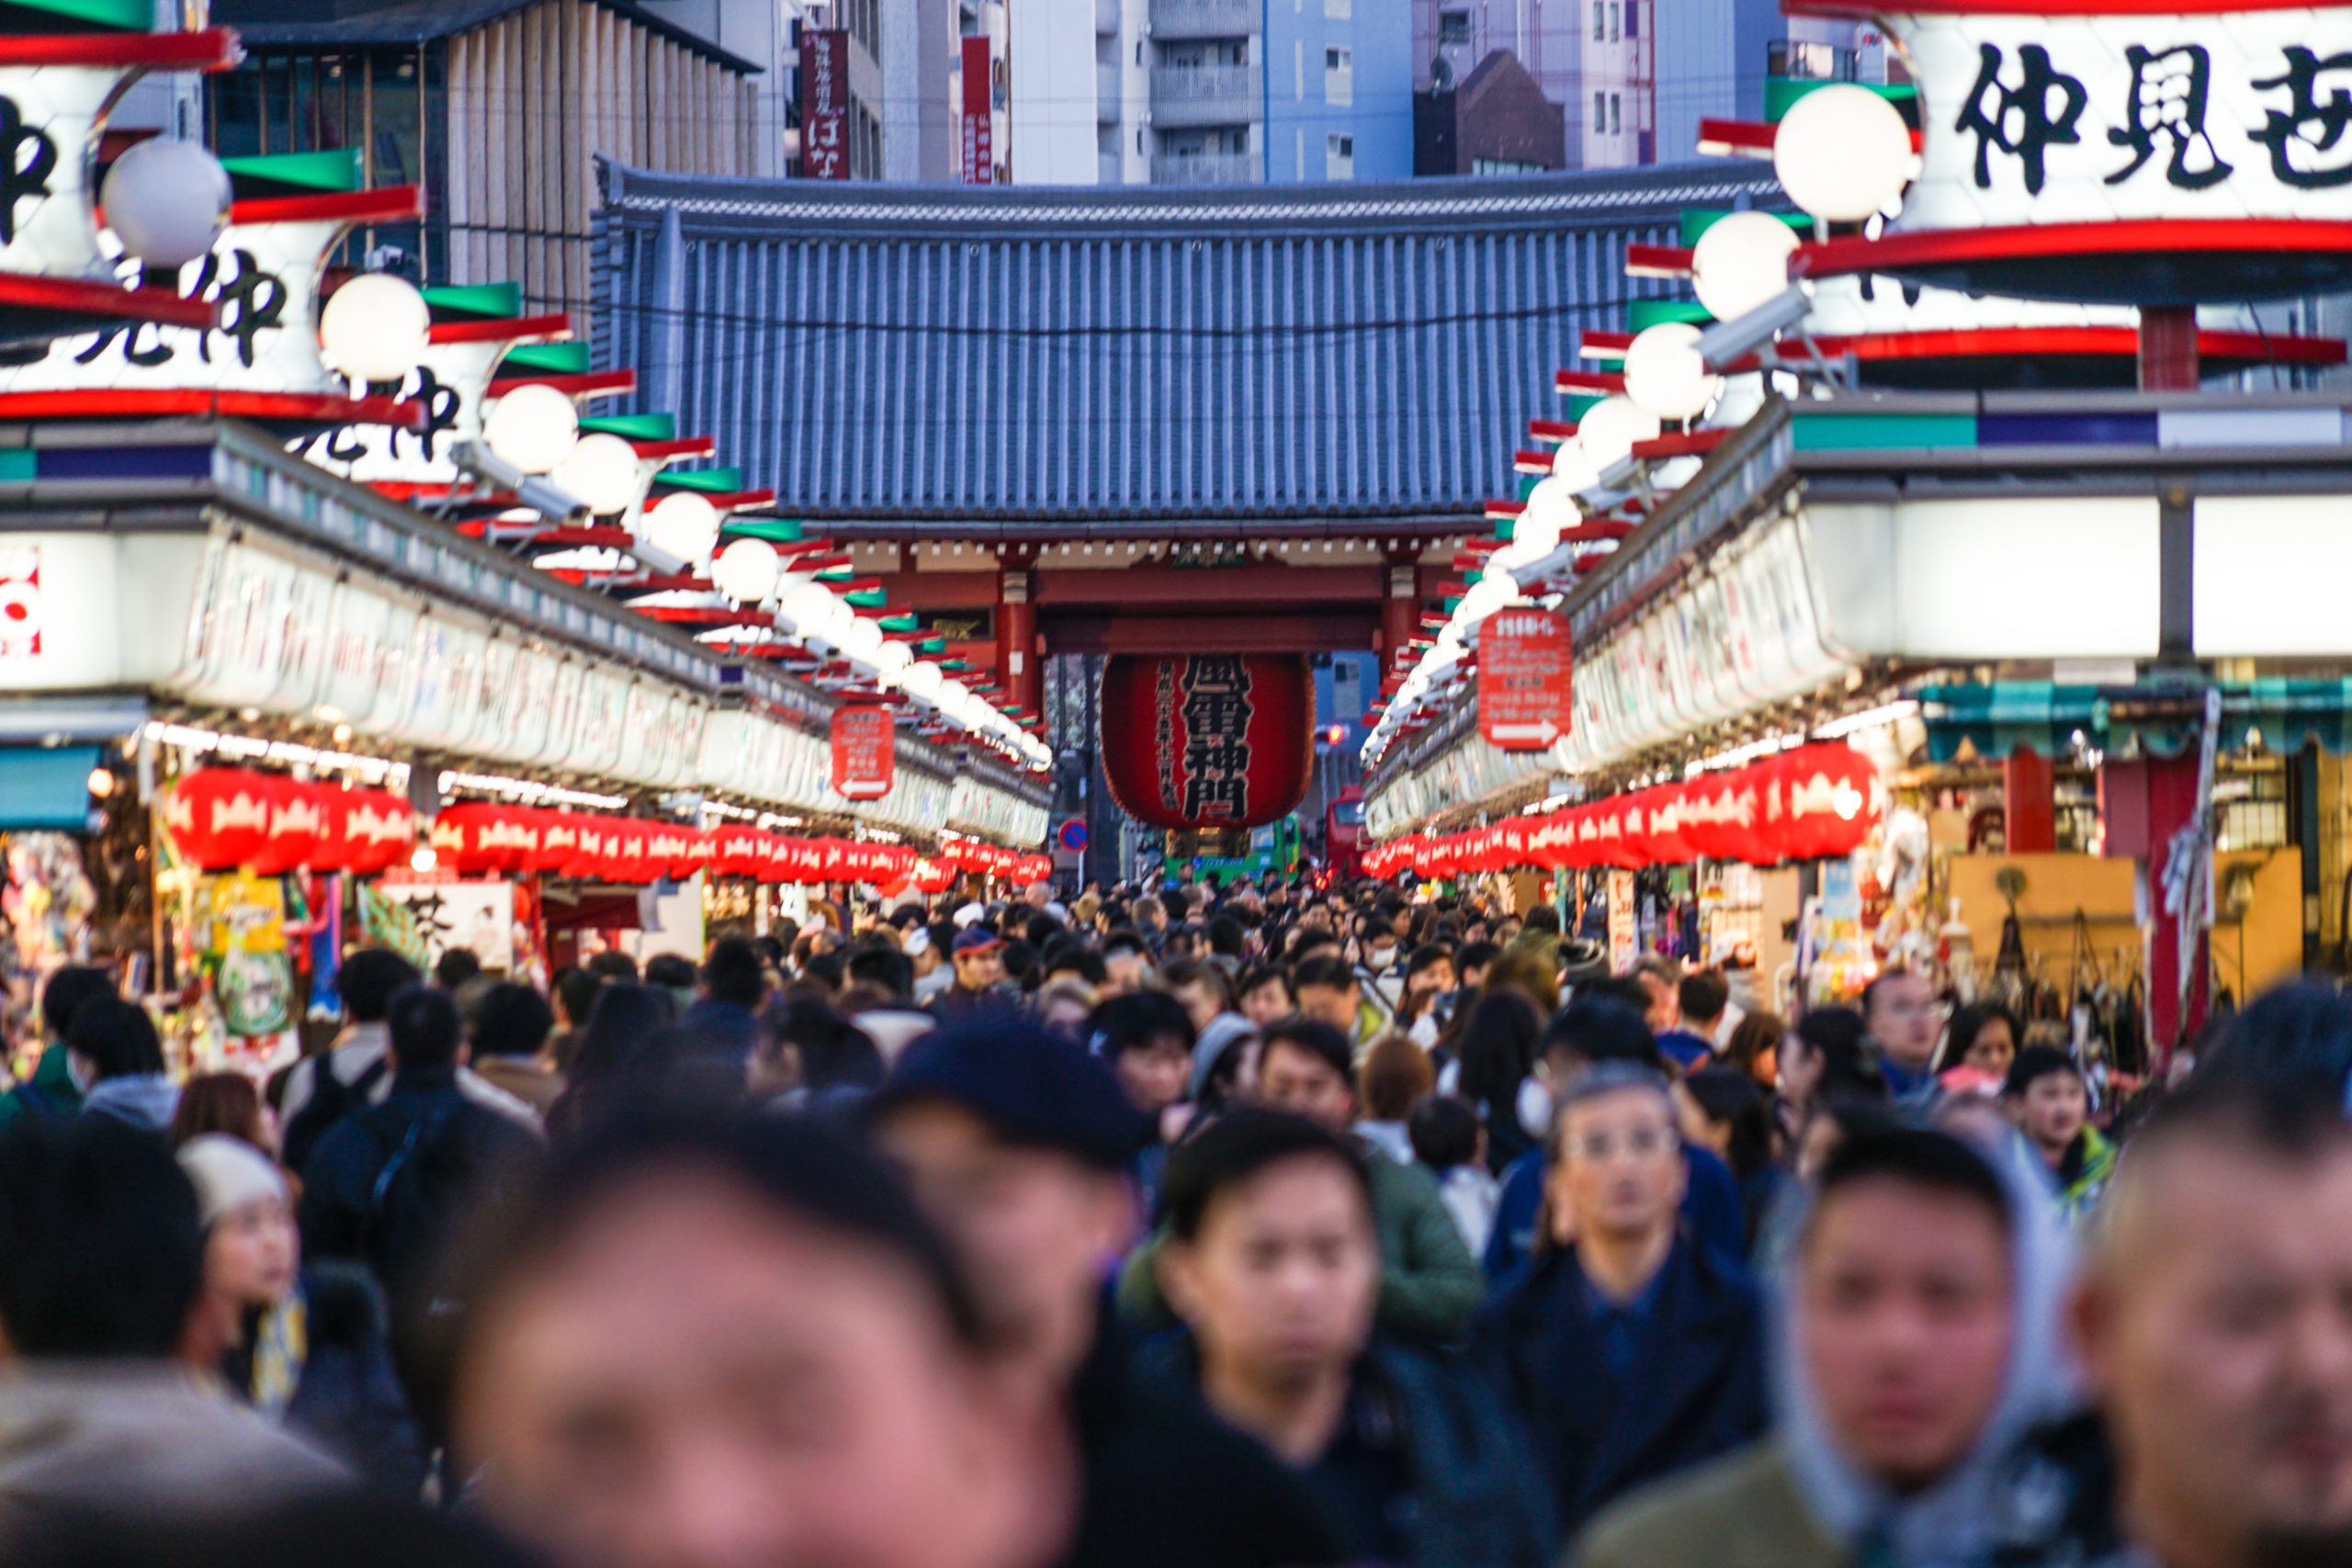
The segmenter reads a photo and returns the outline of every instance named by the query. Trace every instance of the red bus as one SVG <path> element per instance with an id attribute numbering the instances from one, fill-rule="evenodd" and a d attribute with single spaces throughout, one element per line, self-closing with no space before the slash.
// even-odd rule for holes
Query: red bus
<path id="1" fill-rule="evenodd" d="M 1327 867 L 1333 877 L 1351 880 L 1363 875 L 1363 855 L 1365 843 L 1363 798 L 1361 787 L 1347 786 L 1327 807 L 1325 834 Z"/>

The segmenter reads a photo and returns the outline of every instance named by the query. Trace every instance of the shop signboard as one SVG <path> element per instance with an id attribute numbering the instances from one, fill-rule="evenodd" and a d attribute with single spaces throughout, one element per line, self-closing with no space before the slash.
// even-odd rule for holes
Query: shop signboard
<path id="1" fill-rule="evenodd" d="M 831 784 L 833 791 L 846 800 L 875 800 L 889 794 L 895 779 L 895 721 L 891 709 L 882 705 L 856 704 L 836 708 L 831 721 Z"/>
<path id="2" fill-rule="evenodd" d="M 0 666 L 40 659 L 44 646 L 44 629 L 52 611 L 41 580 L 41 545 L 37 541 L 12 542 L 0 539 Z"/>
<path id="3" fill-rule="evenodd" d="M 1611 972 L 1621 976 L 1630 972 L 1638 956 L 1637 911 L 1634 875 L 1631 870 L 1616 869 L 1609 872 L 1606 886 L 1607 929 Z"/>
<path id="4" fill-rule="evenodd" d="M 1480 627 L 1477 696 L 1480 734 L 1488 743 L 1507 750 L 1536 750 L 1549 747 L 1571 728 L 1573 717 L 1570 636 L 1566 617 L 1557 612 L 1530 605 L 1504 609 L 1488 617 Z"/>
<path id="5" fill-rule="evenodd" d="M 962 180 L 968 185 L 990 185 L 993 175 L 990 39 L 984 34 L 966 36 L 961 40 L 961 75 Z"/>
<path id="6" fill-rule="evenodd" d="M 426 967 L 451 950 L 462 949 L 473 953 L 487 970 L 508 972 L 515 962 L 514 884 L 504 880 L 477 881 L 388 874 L 378 887 L 362 883 L 362 937 L 368 944 L 388 946 Z"/>
<path id="7" fill-rule="evenodd" d="M 2184 218 L 2352 219 L 2352 7 L 2214 8 L 2168 16 L 2119 6 L 2109 15 L 2086 7 L 2044 16 L 1934 9 L 1881 14 L 1919 84 L 1928 122 L 1922 173 L 1906 199 L 1898 231 Z"/>
<path id="8" fill-rule="evenodd" d="M 844 180 L 851 177 L 848 132 L 849 121 L 848 34 L 843 28 L 803 28 L 800 35 L 802 134 L 801 155 L 804 175 L 813 178 Z"/>

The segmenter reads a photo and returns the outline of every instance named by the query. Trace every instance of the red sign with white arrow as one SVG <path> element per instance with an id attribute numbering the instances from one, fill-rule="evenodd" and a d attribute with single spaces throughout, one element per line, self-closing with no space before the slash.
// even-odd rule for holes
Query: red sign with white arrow
<path id="1" fill-rule="evenodd" d="M 863 704 L 840 705 L 832 714 L 830 737 L 832 788 L 846 800 L 871 800 L 888 795 L 895 777 L 895 720 L 888 706 Z"/>
<path id="2" fill-rule="evenodd" d="M 1568 623 L 1561 614 L 1531 606 L 1505 609 L 1487 618 L 1479 628 L 1477 671 L 1480 733 L 1489 743 L 1507 750 L 1533 750 L 1547 748 L 1569 731 L 1572 660 Z"/>

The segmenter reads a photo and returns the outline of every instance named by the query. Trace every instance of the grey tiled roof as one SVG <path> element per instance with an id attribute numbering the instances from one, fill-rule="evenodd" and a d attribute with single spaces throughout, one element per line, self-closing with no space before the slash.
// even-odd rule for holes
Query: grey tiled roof
<path id="1" fill-rule="evenodd" d="M 782 510 L 811 518 L 929 523 L 1311 520 L 1374 525 L 1475 516 L 1484 497 L 1508 492 L 1528 418 L 1555 415 L 1554 371 L 1573 365 L 1578 328 L 1623 328 L 1627 299 L 1676 288 L 1623 276 L 1628 243 L 1673 243 L 1683 207 L 1781 202 L 1767 167 L 1732 161 L 1638 171 L 1357 186 L 978 189 L 664 175 L 608 164 L 598 235 L 594 333 L 600 362 L 638 367 L 641 403 L 718 437 L 720 460 L 779 492 Z"/>

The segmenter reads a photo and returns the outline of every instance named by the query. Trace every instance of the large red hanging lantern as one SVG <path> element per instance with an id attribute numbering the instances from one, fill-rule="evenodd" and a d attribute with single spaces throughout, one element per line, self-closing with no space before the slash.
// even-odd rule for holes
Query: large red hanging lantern
<path id="1" fill-rule="evenodd" d="M 1628 797 L 1620 795 L 1597 804 L 1591 809 L 1590 822 L 1595 848 L 1595 863 L 1623 869 L 1635 869 L 1650 863 L 1640 841 L 1639 816 Z"/>
<path id="2" fill-rule="evenodd" d="M 911 879 L 916 891 L 927 895 L 934 895 L 945 892 L 954 886 L 956 874 L 956 868 L 942 860 L 928 857 L 918 860 Z"/>
<path id="3" fill-rule="evenodd" d="M 180 856 L 201 871 L 227 871 L 243 864 L 261 850 L 267 837 L 273 796 L 268 776 L 245 770 L 208 767 L 185 775 L 175 784 L 164 807 L 164 821 Z"/>
<path id="4" fill-rule="evenodd" d="M 1314 692 L 1307 660 L 1300 655 L 1218 654 L 1181 656 L 1113 656 L 1105 661 L 1101 688 L 1102 760 L 1113 797 L 1129 815 L 1153 827 L 1187 830 L 1249 828 L 1277 820 L 1296 807 L 1306 792 L 1314 745 Z"/>
<path id="5" fill-rule="evenodd" d="M 571 879 L 584 881 L 605 881 L 613 838 L 611 819 L 580 814 L 572 817 L 573 833 L 572 852 L 563 867 L 563 874 Z"/>
<path id="6" fill-rule="evenodd" d="M 438 815 L 432 829 L 431 840 L 438 863 L 463 874 L 480 874 L 505 868 L 514 852 L 511 834 L 505 830 L 507 808 L 481 801 L 448 806 Z M 531 838 L 536 848 L 536 833 Z"/>
<path id="7" fill-rule="evenodd" d="M 1782 792 L 1782 841 L 1789 854 L 1799 859 L 1849 855 L 1866 841 L 1883 816 L 1883 791 L 1876 771 L 1867 758 L 1848 745 L 1810 744 L 1781 755 L 1777 771 Z"/>

